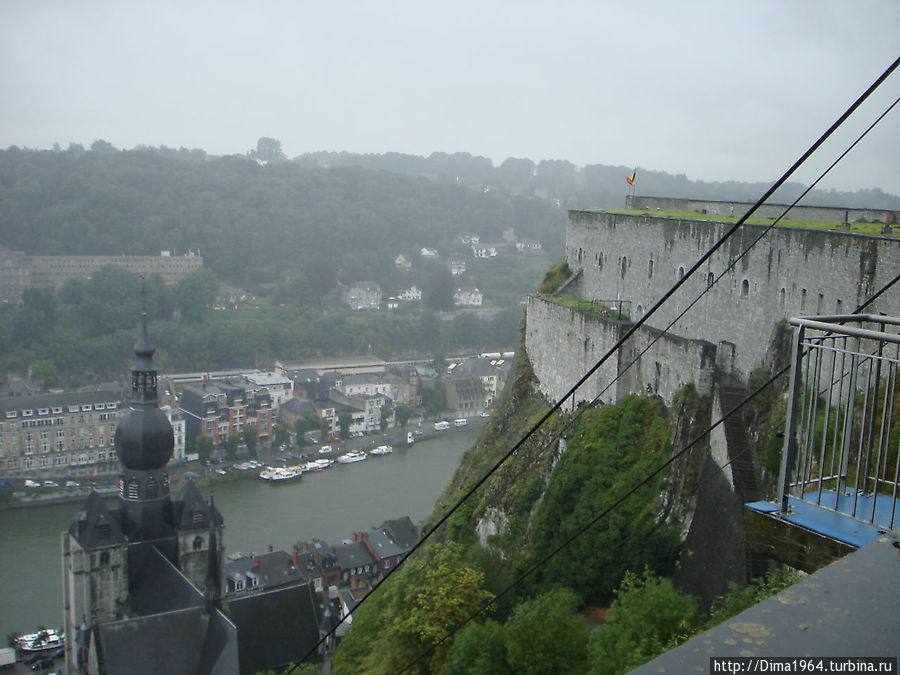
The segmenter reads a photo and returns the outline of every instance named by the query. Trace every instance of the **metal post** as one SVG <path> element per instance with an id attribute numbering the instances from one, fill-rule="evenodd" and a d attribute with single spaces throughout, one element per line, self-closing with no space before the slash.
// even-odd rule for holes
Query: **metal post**
<path id="1" fill-rule="evenodd" d="M 795 331 L 793 343 L 790 394 L 786 415 L 786 421 L 784 445 L 782 452 L 778 493 L 778 502 L 782 514 L 786 514 L 789 510 L 788 501 L 789 495 L 790 475 L 797 452 L 797 441 L 796 434 L 799 410 L 799 401 L 802 382 L 802 367 L 804 327 L 799 325 Z"/>
<path id="2" fill-rule="evenodd" d="M 851 344 L 851 360 L 849 374 L 849 384 L 844 419 L 844 429 L 842 441 L 840 465 L 836 490 L 839 497 L 845 489 L 850 459 L 852 427 L 856 391 L 857 371 L 859 358 L 860 340 L 856 336 Z"/>

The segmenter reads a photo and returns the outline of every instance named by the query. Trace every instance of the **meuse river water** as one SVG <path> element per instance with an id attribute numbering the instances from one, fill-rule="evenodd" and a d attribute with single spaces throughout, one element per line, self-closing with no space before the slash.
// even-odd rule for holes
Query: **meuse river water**
<path id="1" fill-rule="evenodd" d="M 336 464 L 324 472 L 304 475 L 301 481 L 277 486 L 250 478 L 220 483 L 203 490 L 208 497 L 211 492 L 226 522 L 225 541 L 228 552 L 265 552 L 269 546 L 287 551 L 299 540 L 323 539 L 333 544 L 350 538 L 353 532 L 371 529 L 385 520 L 409 515 L 415 523 L 428 516 L 440 491 L 451 478 L 464 452 L 474 443 L 481 425 L 442 433 L 408 447 L 394 446 L 394 454 L 347 465 Z M 79 502 L 0 511 L 0 641 L 13 631 L 31 632 L 39 625 L 59 627 L 62 617 L 60 552 L 60 533 L 70 525 L 80 506 Z"/>

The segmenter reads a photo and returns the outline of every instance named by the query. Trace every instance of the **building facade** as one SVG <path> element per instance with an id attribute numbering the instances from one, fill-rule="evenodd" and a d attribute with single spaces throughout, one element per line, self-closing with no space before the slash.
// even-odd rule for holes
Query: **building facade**
<path id="1" fill-rule="evenodd" d="M 203 267 L 203 258 L 191 252 L 183 256 L 174 256 L 166 250 L 158 256 L 101 256 L 29 255 L 0 247 L 0 301 L 15 305 L 21 302 L 25 288 L 42 287 L 57 290 L 71 277 L 87 278 L 106 265 L 115 265 L 135 274 L 146 276 L 160 275 L 167 284 L 176 283 L 190 273 Z"/>
<path id="2" fill-rule="evenodd" d="M 114 472 L 118 469 L 112 440 L 125 407 L 112 391 L 62 393 L 0 399 L 0 473 L 11 476 L 33 476 L 50 477 L 63 475 L 84 476 Z"/>

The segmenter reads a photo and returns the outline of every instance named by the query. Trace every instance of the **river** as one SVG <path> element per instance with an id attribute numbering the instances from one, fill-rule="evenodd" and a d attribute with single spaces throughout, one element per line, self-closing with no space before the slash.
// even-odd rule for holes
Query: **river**
<path id="1" fill-rule="evenodd" d="M 275 486 L 251 478 L 217 483 L 203 492 L 214 495 L 216 506 L 224 516 L 226 552 L 265 552 L 269 546 L 289 551 L 297 540 L 323 539 L 333 544 L 350 538 L 353 532 L 371 529 L 388 519 L 409 515 L 416 523 L 428 516 L 440 491 L 452 476 L 464 452 L 474 443 L 480 428 L 470 427 L 442 433 L 408 447 L 395 446 L 393 454 L 347 465 L 336 464 L 324 472 L 304 475 L 302 481 Z M 59 627 L 62 617 L 60 552 L 60 533 L 70 525 L 81 504 L 67 503 L 0 512 L 0 640 L 13 631 L 31 632 L 39 625 Z"/>

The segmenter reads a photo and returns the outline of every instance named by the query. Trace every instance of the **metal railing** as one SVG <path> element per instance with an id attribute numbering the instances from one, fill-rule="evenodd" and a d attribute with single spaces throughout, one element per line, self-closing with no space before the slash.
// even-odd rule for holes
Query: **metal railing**
<path id="1" fill-rule="evenodd" d="M 832 510 L 877 526 L 892 529 L 900 514 L 897 501 L 900 472 L 900 337 L 897 333 L 900 318 L 875 315 L 842 315 L 790 319 L 794 329 L 791 380 L 786 412 L 785 443 L 780 472 L 778 502 L 784 514 L 789 511 L 789 498 Z"/>

